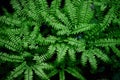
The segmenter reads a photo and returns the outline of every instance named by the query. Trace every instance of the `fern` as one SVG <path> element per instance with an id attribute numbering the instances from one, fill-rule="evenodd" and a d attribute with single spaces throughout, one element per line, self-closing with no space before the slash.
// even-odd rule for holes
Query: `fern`
<path id="1" fill-rule="evenodd" d="M 24 73 L 25 75 L 25 80 L 33 80 L 33 72 L 31 68 L 29 66 L 28 69 L 26 69 Z"/>
<path id="2" fill-rule="evenodd" d="M 118 44 L 120 44 L 120 40 L 119 39 L 115 40 L 117 39 L 99 39 L 101 40 L 96 40 L 94 44 L 97 46 L 110 46 Z"/>
<path id="3" fill-rule="evenodd" d="M 0 79 L 13 80 L 22 77 L 19 75 L 24 75 L 24 80 L 33 80 L 38 75 L 38 79 L 45 80 L 50 80 L 59 73 L 59 80 L 67 80 L 66 73 L 73 76 L 79 80 L 86 80 L 86 76 L 84 76 L 84 71 L 80 69 L 85 69 L 89 65 L 91 66 L 90 70 L 97 71 L 102 61 L 106 64 L 114 62 L 114 61 L 110 59 L 114 56 L 115 60 L 120 57 L 120 52 L 119 48 L 120 44 L 119 28 L 120 23 L 119 8 L 119 1 L 115 0 L 115 2 L 108 0 L 71 0 L 52 0 L 50 5 L 47 0 L 11 0 L 10 3 L 15 12 L 10 13 L 4 8 L 5 14 L 0 17 L 0 66 L 4 63 L 11 66 L 12 62 L 13 68 L 12 72 L 5 73 L 5 78 Z M 111 49 L 112 51 L 115 54 L 111 54 Z M 5 66 L 6 69 L 9 66 Z"/>
<path id="4" fill-rule="evenodd" d="M 114 46 L 110 46 L 115 54 L 119 57 L 120 57 L 120 50 L 116 47 Z"/>
<path id="5" fill-rule="evenodd" d="M 55 10 L 58 10 L 59 9 L 61 4 L 61 0 L 53 0 L 50 7 L 50 12 L 53 13 L 57 11 Z M 57 13 L 58 13 L 59 12 L 57 12 Z"/>
<path id="6" fill-rule="evenodd" d="M 81 6 L 77 8 L 80 8 L 79 18 L 79 22 L 82 23 L 89 23 L 93 16 L 93 13 L 95 13 L 91 10 L 90 5 L 91 7 L 91 1 L 89 0 L 87 1 L 81 1 L 79 2 L 81 3 L 77 4 Z"/>
<path id="7" fill-rule="evenodd" d="M 81 80 L 85 80 L 85 79 L 76 69 L 69 67 L 66 69 L 67 72 Z"/>
<path id="8" fill-rule="evenodd" d="M 8 77 L 9 80 L 11 80 L 17 77 L 23 73 L 24 71 L 25 76 L 25 80 L 30 80 L 28 79 L 32 80 L 33 76 L 33 72 L 34 70 L 36 74 L 43 79 L 48 79 L 47 75 L 46 75 L 42 69 L 44 69 L 48 70 L 53 68 L 52 65 L 50 65 L 46 63 L 42 62 L 46 59 L 45 58 L 44 56 L 40 56 L 39 58 L 39 56 L 35 56 L 33 60 L 34 60 L 37 62 L 33 64 L 29 64 L 29 62 L 25 61 L 22 61 L 24 60 L 27 60 L 25 58 L 27 58 L 25 56 L 26 56 L 30 55 L 28 54 L 25 55 L 25 53 L 24 53 L 23 57 L 24 55 L 24 57 L 24 59 L 22 60 L 21 58 L 17 56 L 9 55 L 9 56 L 6 54 L 7 55 L 3 54 L 0 58 L 1 59 L 4 61 L 13 62 L 23 62 L 21 64 L 12 71 L 11 72 L 11 73 Z M 3 57 L 4 56 L 6 57 Z"/>
<path id="9" fill-rule="evenodd" d="M 64 57 L 68 48 L 68 46 L 66 46 L 63 44 L 58 45 L 60 44 L 56 45 L 57 51 L 57 56 L 58 54 L 57 59 L 58 62 L 62 62 L 61 59 L 62 61 Z"/>
<path id="10" fill-rule="evenodd" d="M 60 80 L 65 80 L 65 74 L 63 70 L 61 70 L 59 76 Z"/>
<path id="11" fill-rule="evenodd" d="M 7 80 L 10 79 L 8 80 L 13 80 L 11 79 L 15 78 L 21 74 L 22 74 L 23 70 L 24 72 L 25 66 L 25 62 L 23 62 L 23 63 L 14 69 L 15 70 L 11 72 L 10 77 L 9 75 Z"/>
<path id="12" fill-rule="evenodd" d="M 93 69 L 97 69 L 97 62 L 95 56 L 99 58 L 105 62 L 109 61 L 109 59 L 107 55 L 103 54 L 103 52 L 98 49 L 97 49 L 90 50 L 92 49 L 84 51 L 82 56 L 81 57 L 81 62 L 83 66 L 85 66 L 88 60 L 90 64 Z"/>
<path id="13" fill-rule="evenodd" d="M 15 62 L 19 62 L 23 61 L 23 57 L 21 56 L 11 55 L 7 55 L 9 54 L 3 53 L 1 51 L 0 55 L 0 59 L 4 61 Z"/>
<path id="14" fill-rule="evenodd" d="M 76 24 L 77 23 L 76 20 L 77 22 L 76 17 L 76 9 L 75 9 L 73 4 L 72 4 L 70 0 L 66 0 L 65 3 L 65 7 L 66 13 L 68 13 L 69 18 L 72 24 Z"/>

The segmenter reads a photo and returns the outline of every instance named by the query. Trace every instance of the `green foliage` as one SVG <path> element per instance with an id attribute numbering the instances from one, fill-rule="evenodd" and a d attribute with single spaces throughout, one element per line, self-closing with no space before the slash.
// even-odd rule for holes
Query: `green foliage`
<path id="1" fill-rule="evenodd" d="M 7 73 L 4 79 L 9 80 L 16 80 L 20 75 L 24 75 L 24 80 L 33 80 L 35 76 L 33 75 L 36 74 L 40 80 L 49 80 L 57 74 L 59 74 L 59 80 L 67 80 L 65 74 L 67 73 L 75 77 L 79 80 L 86 80 L 86 77 L 82 73 L 81 68 L 76 65 L 80 65 L 83 67 L 90 65 L 92 70 L 97 70 L 99 63 L 102 61 L 106 63 L 112 63 L 110 53 L 111 48 L 116 57 L 120 57 L 120 48 L 119 50 L 120 42 L 120 18 L 118 10 L 119 10 L 119 2 L 115 1 L 113 4 L 110 0 L 73 0 L 65 0 L 65 4 L 61 6 L 62 0 L 53 0 L 49 7 L 47 0 L 11 0 L 11 3 L 14 10 L 12 14 L 6 12 L 3 16 L 0 16 L 0 61 L 1 59 L 0 65 L 3 63 L 13 63 L 14 69 Z"/>

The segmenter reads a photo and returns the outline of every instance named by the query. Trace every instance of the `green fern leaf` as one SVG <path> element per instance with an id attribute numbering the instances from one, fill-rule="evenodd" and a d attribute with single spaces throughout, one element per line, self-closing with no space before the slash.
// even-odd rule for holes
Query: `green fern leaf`
<path id="1" fill-rule="evenodd" d="M 50 45 L 48 49 L 48 53 L 51 55 L 53 55 L 56 49 L 55 45 Z"/>
<path id="2" fill-rule="evenodd" d="M 25 79 L 23 80 L 33 80 L 33 72 L 31 68 L 29 67 L 25 70 L 24 75 L 25 73 Z"/>
<path id="3" fill-rule="evenodd" d="M 114 16 L 114 7 L 110 9 L 108 13 L 105 17 L 102 24 L 101 23 L 101 28 L 103 29 L 99 29 L 102 31 L 110 24 Z"/>
<path id="4" fill-rule="evenodd" d="M 59 39 L 54 36 L 49 36 L 44 40 L 46 44 L 47 43 L 51 43 L 53 44 Z"/>
<path id="5" fill-rule="evenodd" d="M 14 69 L 14 71 L 12 71 L 10 75 L 9 75 L 7 80 L 12 80 L 22 74 L 26 67 L 26 63 L 24 61 L 23 63 Z"/>
<path id="6" fill-rule="evenodd" d="M 54 13 L 58 8 L 59 10 L 61 3 L 60 5 L 61 0 L 53 0 L 50 7 L 50 13 Z"/>
<path id="7" fill-rule="evenodd" d="M 32 67 L 32 68 L 39 77 L 45 80 L 49 80 L 49 78 L 48 77 L 39 65 L 35 65 L 33 66 Z"/>
<path id="8" fill-rule="evenodd" d="M 81 63 L 84 67 L 85 66 L 88 60 L 88 51 L 87 50 L 83 52 L 81 56 Z"/>
<path id="9" fill-rule="evenodd" d="M 58 16 L 58 20 L 59 18 L 61 22 L 62 21 L 66 26 L 70 26 L 70 23 L 68 17 L 59 10 L 57 8 L 56 13 L 57 18 Z"/>
<path id="10" fill-rule="evenodd" d="M 79 17 L 80 15 L 79 20 L 80 18 L 79 22 L 82 23 L 89 23 L 93 16 L 93 12 L 94 13 L 91 9 L 91 7 L 90 9 L 91 4 L 90 0 L 86 1 L 80 1 L 81 4 L 79 5 L 81 5 L 79 9 L 80 9 L 79 15 L 80 13 Z"/>
<path id="11" fill-rule="evenodd" d="M 34 56 L 33 60 L 35 60 L 40 63 L 41 63 L 47 59 L 48 59 L 49 55 L 47 54 L 45 54 L 40 56 L 36 55 Z"/>
<path id="12" fill-rule="evenodd" d="M 53 66 L 47 63 L 41 63 L 37 64 L 39 65 L 41 69 L 49 70 L 54 68 L 53 67 Z"/>
<path id="13" fill-rule="evenodd" d="M 8 25 L 15 26 L 13 25 L 18 25 L 18 27 L 21 23 L 20 19 L 19 21 L 17 17 L 17 19 L 13 17 L 3 16 L 1 16 L 0 19 L 0 21 Z"/>
<path id="14" fill-rule="evenodd" d="M 58 63 L 63 61 L 66 54 L 67 49 L 68 51 L 68 46 L 67 46 L 64 44 L 57 44 L 56 46 L 57 50 L 56 48 L 57 52 L 57 61 Z"/>
<path id="15" fill-rule="evenodd" d="M 118 39 L 98 39 L 100 40 L 96 40 L 93 44 L 97 46 L 110 46 L 118 44 L 120 44 L 120 40 Z"/>
<path id="16" fill-rule="evenodd" d="M 68 54 L 70 58 L 71 61 L 75 62 L 76 60 L 76 54 L 75 56 L 76 51 L 72 48 L 69 48 L 68 50 Z"/>
<path id="17" fill-rule="evenodd" d="M 47 11 L 48 9 L 47 1 L 45 0 L 34 0 L 37 1 L 39 5 L 42 5 L 40 7 L 41 11 Z"/>
<path id="18" fill-rule="evenodd" d="M 51 71 L 48 75 L 50 77 L 51 77 L 57 74 L 58 72 L 59 71 L 55 69 Z"/>
<path id="19" fill-rule="evenodd" d="M 71 2 L 70 0 L 65 0 L 65 8 L 66 14 L 68 14 L 70 20 L 73 25 L 77 24 L 77 23 L 76 10 L 74 6 Z"/>
<path id="20" fill-rule="evenodd" d="M 72 34 L 76 34 L 79 33 L 93 29 L 95 26 L 95 24 L 86 24 L 82 23 L 84 24 L 80 23 L 79 25 L 75 27 L 75 28 L 72 32 Z"/>
<path id="21" fill-rule="evenodd" d="M 94 52 L 93 53 L 99 58 L 105 62 L 108 62 L 109 60 L 108 56 L 101 51 L 102 50 L 96 49 L 92 51 Z"/>
<path id="22" fill-rule="evenodd" d="M 59 79 L 61 80 L 65 80 L 65 75 L 64 70 L 61 70 L 59 73 Z"/>
<path id="23" fill-rule="evenodd" d="M 11 0 L 11 2 L 9 3 L 11 3 L 13 8 L 18 11 L 22 9 L 22 8 L 17 0 Z"/>
<path id="24" fill-rule="evenodd" d="M 8 55 L 10 54 L 0 52 L 0 59 L 4 61 L 13 62 L 22 62 L 24 60 L 22 56 L 12 55 Z"/>
<path id="25" fill-rule="evenodd" d="M 33 19 L 34 20 L 39 20 L 38 15 L 38 11 L 36 10 L 36 6 L 34 2 L 35 1 L 30 0 L 26 2 L 26 6 L 25 10 L 27 14 L 27 16 Z"/>
<path id="26" fill-rule="evenodd" d="M 85 49 L 85 45 L 84 40 L 78 40 L 73 38 L 69 38 L 63 41 L 69 42 L 67 43 L 73 46 L 79 47 L 79 48 L 81 51 Z"/>
<path id="27" fill-rule="evenodd" d="M 97 68 L 97 62 L 95 56 L 92 52 L 93 51 L 88 51 L 88 59 L 90 64 L 92 68 L 92 69 L 96 70 Z"/>
<path id="28" fill-rule="evenodd" d="M 66 29 L 59 30 L 57 33 L 57 35 L 69 35 L 70 34 L 70 30 L 66 28 Z"/>
<path id="29" fill-rule="evenodd" d="M 68 72 L 68 73 L 81 80 L 86 80 L 76 69 L 69 67 L 65 70 Z"/>
<path id="30" fill-rule="evenodd" d="M 114 46 L 110 46 L 115 54 L 119 57 L 120 57 L 120 50 L 116 47 Z"/>

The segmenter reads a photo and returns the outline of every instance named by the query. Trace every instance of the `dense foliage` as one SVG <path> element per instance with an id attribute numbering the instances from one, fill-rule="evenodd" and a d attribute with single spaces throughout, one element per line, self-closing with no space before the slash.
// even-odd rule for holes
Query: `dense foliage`
<path id="1" fill-rule="evenodd" d="M 120 65 L 120 11 L 119 13 L 120 7 L 120 1 L 114 0 L 52 0 L 49 4 L 47 0 L 11 0 L 10 2 L 14 11 L 10 14 L 5 8 L 1 8 L 4 10 L 4 14 L 0 18 L 0 80 L 52 80 L 57 75 L 59 75 L 59 78 L 54 80 L 70 80 L 65 77 L 70 76 L 74 76 L 75 79 L 80 80 L 86 80 L 86 71 L 89 67 L 89 71 L 93 74 L 105 69 L 99 70 L 107 64 L 111 65 L 113 69 L 118 69 L 119 71 Z M 115 77 L 113 80 L 117 80 Z M 88 80 L 94 80 L 93 78 Z"/>

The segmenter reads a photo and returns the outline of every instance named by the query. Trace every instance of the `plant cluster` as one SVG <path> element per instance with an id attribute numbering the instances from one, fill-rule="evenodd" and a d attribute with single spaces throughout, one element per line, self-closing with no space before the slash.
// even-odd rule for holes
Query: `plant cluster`
<path id="1" fill-rule="evenodd" d="M 3 73 L 4 77 L 1 78 L 1 80 L 24 80 L 38 80 L 49 80 L 57 74 L 59 74 L 59 80 L 67 80 L 65 75 L 67 73 L 79 80 L 87 80 L 83 73 L 82 69 L 89 65 L 91 72 L 95 72 L 98 68 L 99 62 L 104 61 L 101 63 L 108 63 L 112 64 L 114 62 L 120 62 L 116 59 L 120 58 L 120 11 L 119 13 L 120 7 L 119 8 L 120 2 L 116 0 L 52 0 L 50 4 L 45 0 L 11 0 L 12 8 L 13 6 L 14 12 L 9 14 L 4 8 L 4 15 L 0 16 L 0 69 L 0 73 L 5 72 L 1 70 L 4 69 L 3 64 L 14 70 L 6 70 L 9 72 Z M 120 67 L 117 63 L 114 67 Z"/>

